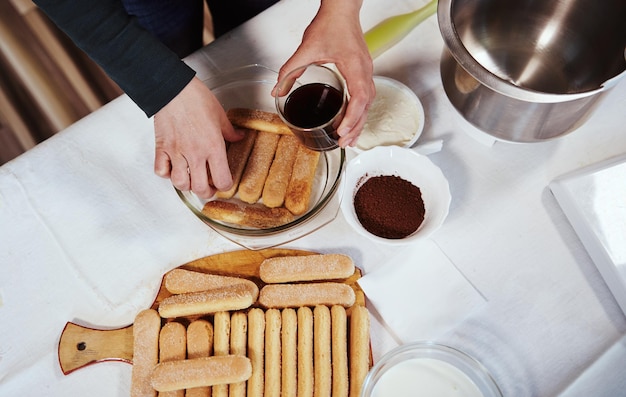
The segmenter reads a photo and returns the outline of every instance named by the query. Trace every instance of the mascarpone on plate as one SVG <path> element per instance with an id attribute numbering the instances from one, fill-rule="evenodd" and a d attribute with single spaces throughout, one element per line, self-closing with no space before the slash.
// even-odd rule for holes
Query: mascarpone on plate
<path id="1" fill-rule="evenodd" d="M 421 102 L 412 90 L 405 85 L 395 80 L 385 77 L 375 76 L 374 80 L 376 87 L 376 96 L 369 110 L 366 123 L 357 143 L 356 148 L 363 150 L 367 150 L 377 146 L 388 146 L 393 145 L 409 147 L 415 143 L 424 128 L 424 112 Z"/>

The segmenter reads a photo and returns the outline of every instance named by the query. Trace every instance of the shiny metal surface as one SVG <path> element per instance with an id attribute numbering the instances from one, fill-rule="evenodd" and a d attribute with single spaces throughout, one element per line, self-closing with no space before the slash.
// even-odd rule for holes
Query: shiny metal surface
<path id="1" fill-rule="evenodd" d="M 626 2 L 622 0 L 567 0 L 553 1 L 521 0 L 513 2 L 506 0 L 440 0 L 438 7 L 439 26 L 446 45 L 441 60 L 441 75 L 445 91 L 455 108 L 472 124 L 499 139 L 518 142 L 535 142 L 560 136 L 577 128 L 589 117 L 603 95 L 626 74 L 625 46 L 626 42 Z"/>

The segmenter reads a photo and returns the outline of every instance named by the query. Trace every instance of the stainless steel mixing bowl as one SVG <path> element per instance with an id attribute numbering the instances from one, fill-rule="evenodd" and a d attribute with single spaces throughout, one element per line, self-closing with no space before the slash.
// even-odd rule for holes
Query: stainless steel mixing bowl
<path id="1" fill-rule="evenodd" d="M 441 73 L 444 89 L 451 102 L 464 118 L 480 129 L 501 140 L 517 142 L 536 142 L 561 136 L 575 129 L 586 121 L 605 93 L 617 83 L 626 73 L 625 49 L 626 45 L 626 0 L 515 0 L 439 0 L 437 13 L 440 29 L 446 45 L 441 58 Z"/>

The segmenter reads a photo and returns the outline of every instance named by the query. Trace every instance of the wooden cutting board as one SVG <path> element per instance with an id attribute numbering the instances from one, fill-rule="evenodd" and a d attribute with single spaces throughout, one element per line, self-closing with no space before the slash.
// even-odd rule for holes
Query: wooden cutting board
<path id="1" fill-rule="evenodd" d="M 61 369 L 65 375 L 88 365 L 106 361 L 119 361 L 132 364 L 133 354 L 133 324 L 117 329 L 97 329 L 85 327 L 69 321 L 62 332 L 58 347 L 58 356 Z M 218 254 L 202 258 L 180 266 L 183 269 L 215 274 L 242 277 L 252 280 L 261 288 L 264 284 L 259 277 L 259 266 L 264 259 L 277 256 L 288 256 L 317 254 L 316 252 L 287 249 L 267 249 L 258 251 L 242 250 Z M 364 294 L 356 282 L 361 276 L 361 271 L 357 268 L 353 276 L 343 281 L 354 289 L 356 294 L 356 304 L 361 305 L 366 304 Z M 171 295 L 165 288 L 162 281 L 151 308 L 156 309 L 162 300 Z"/>

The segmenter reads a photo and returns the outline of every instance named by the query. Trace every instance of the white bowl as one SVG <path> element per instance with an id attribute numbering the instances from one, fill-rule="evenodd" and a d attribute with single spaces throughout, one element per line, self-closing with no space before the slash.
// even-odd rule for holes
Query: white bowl
<path id="1" fill-rule="evenodd" d="M 355 147 L 358 151 L 368 150 L 377 146 L 388 146 L 392 145 L 404 147 L 409 147 L 413 146 L 422 133 L 425 123 L 425 113 L 421 102 L 417 96 L 409 87 L 398 81 L 387 77 L 375 76 L 374 81 L 377 90 L 375 99 L 369 109 L 366 123 Z"/>
<path id="2" fill-rule="evenodd" d="M 377 242 L 397 245 L 404 244 L 431 236 L 443 223 L 448 214 L 451 198 L 448 181 L 438 167 L 432 163 L 428 157 L 419 154 L 411 149 L 394 146 L 379 147 L 360 153 L 347 164 L 345 175 L 342 182 L 343 198 L 341 205 L 341 209 L 345 219 L 357 232 Z M 425 210 L 424 220 L 416 231 L 403 239 L 389 239 L 380 237 L 371 233 L 363 227 L 358 218 L 354 206 L 354 198 L 357 191 L 369 178 L 384 175 L 397 176 L 420 188 Z"/>

